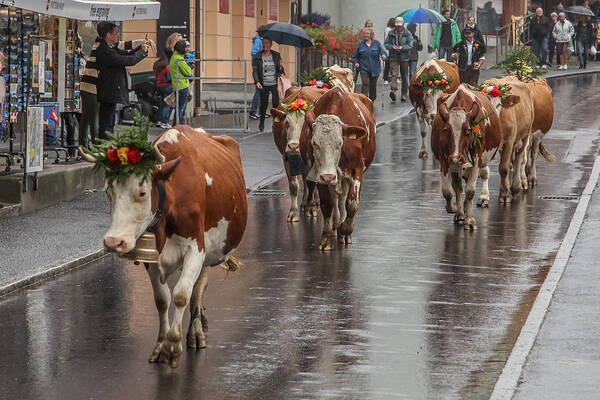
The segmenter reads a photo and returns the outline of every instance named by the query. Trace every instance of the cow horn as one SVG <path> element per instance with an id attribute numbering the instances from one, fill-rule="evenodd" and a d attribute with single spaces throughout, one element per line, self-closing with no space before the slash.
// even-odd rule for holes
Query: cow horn
<path id="1" fill-rule="evenodd" d="M 471 111 L 469 115 L 469 120 L 474 120 L 476 119 L 479 113 L 479 105 L 478 103 L 474 101 L 472 107 Z"/>
<path id="2" fill-rule="evenodd" d="M 153 146 L 154 151 L 157 161 L 158 164 L 162 164 L 165 162 L 165 158 L 164 155 L 162 155 L 157 145 L 155 143 Z"/>
<path id="3" fill-rule="evenodd" d="M 93 156 L 89 154 L 87 154 L 82 146 L 79 146 L 78 149 L 79 150 L 79 154 L 83 160 L 84 160 L 91 163 L 96 163 L 97 161 L 97 159 Z"/>

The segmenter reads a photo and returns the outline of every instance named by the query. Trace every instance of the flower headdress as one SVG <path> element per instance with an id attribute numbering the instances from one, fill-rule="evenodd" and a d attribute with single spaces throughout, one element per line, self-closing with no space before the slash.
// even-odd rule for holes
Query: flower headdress
<path id="1" fill-rule="evenodd" d="M 136 112 L 134 126 L 128 127 L 118 134 L 111 134 L 107 132 L 109 139 L 97 139 L 97 144 L 92 145 L 89 149 L 79 148 L 83 158 L 91 162 L 95 162 L 95 169 L 103 168 L 109 187 L 114 181 L 122 182 L 132 175 L 142 176 L 142 183 L 150 178 L 150 174 L 156 165 L 163 162 L 164 158 L 154 146 L 147 139 L 147 134 L 151 124 L 148 118 Z"/>
<path id="2" fill-rule="evenodd" d="M 503 99 L 510 94 L 511 88 L 510 84 L 505 83 L 497 85 L 489 85 L 484 83 L 483 85 L 478 86 L 474 86 L 474 90 L 478 90 L 487 95 L 493 98 L 498 97 Z"/>
<path id="3" fill-rule="evenodd" d="M 452 82 L 452 80 L 448 79 L 446 75 L 442 73 L 436 71 L 432 71 L 421 75 L 421 85 L 424 91 L 429 91 L 433 93 L 437 91 L 442 91 L 446 89 Z"/>
<path id="4" fill-rule="evenodd" d="M 293 112 L 303 114 L 307 111 L 311 109 L 313 105 L 308 103 L 303 99 L 301 98 L 297 98 L 296 100 L 289 104 L 284 104 L 282 103 L 281 105 L 288 113 Z"/>
<path id="5" fill-rule="evenodd" d="M 332 77 L 328 70 L 323 67 L 320 67 L 313 70 L 309 73 L 304 73 L 300 75 L 299 81 L 301 86 L 315 86 L 320 88 L 324 88 L 329 89 L 332 85 Z"/>

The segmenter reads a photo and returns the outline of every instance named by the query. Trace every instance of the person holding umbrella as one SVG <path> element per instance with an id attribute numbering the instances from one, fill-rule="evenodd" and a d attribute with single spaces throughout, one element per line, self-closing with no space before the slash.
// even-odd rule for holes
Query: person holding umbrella
<path id="1" fill-rule="evenodd" d="M 373 39 L 373 31 L 369 28 L 363 28 L 363 40 L 360 41 L 352 57 L 355 67 L 360 73 L 362 85 L 361 86 L 361 93 L 369 97 L 374 102 L 377 96 L 377 83 L 378 77 L 381 72 L 380 56 L 385 61 L 387 58 L 387 53 L 379 41 Z"/>
<path id="2" fill-rule="evenodd" d="M 579 62 L 579 69 L 587 69 L 587 54 L 589 50 L 594 43 L 594 34 L 593 29 L 591 25 L 588 20 L 588 17 L 583 16 L 585 17 L 581 17 L 578 23 L 575 28 L 575 37 L 577 48 L 576 46 Z"/>
<path id="3" fill-rule="evenodd" d="M 450 18 L 450 10 L 443 10 L 442 13 L 444 20 L 442 23 L 438 24 L 433 35 L 432 46 L 433 49 L 438 49 L 438 59 L 445 59 L 450 62 L 450 57 L 453 52 L 453 47 L 460 43 L 462 41 L 460 29 L 455 21 Z"/>
<path id="4" fill-rule="evenodd" d="M 277 84 L 279 76 L 285 73 L 281 62 L 281 56 L 278 52 L 271 49 L 272 45 L 272 39 L 263 36 L 263 50 L 256 53 L 252 59 L 253 75 L 254 83 L 256 87 L 260 92 L 261 98 L 259 131 L 263 131 L 269 96 L 271 93 L 273 108 L 277 108 L 279 104 L 279 98 Z"/>

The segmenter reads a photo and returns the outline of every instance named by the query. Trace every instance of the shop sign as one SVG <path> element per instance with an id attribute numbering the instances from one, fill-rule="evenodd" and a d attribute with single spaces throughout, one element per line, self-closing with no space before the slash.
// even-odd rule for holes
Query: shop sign
<path id="1" fill-rule="evenodd" d="M 169 0 L 169 7 L 162 7 L 160 11 L 160 16 L 157 22 L 157 44 L 159 51 L 164 51 L 166 41 L 169 35 L 176 32 L 182 34 L 188 41 L 190 37 L 190 13 L 189 0 Z"/>

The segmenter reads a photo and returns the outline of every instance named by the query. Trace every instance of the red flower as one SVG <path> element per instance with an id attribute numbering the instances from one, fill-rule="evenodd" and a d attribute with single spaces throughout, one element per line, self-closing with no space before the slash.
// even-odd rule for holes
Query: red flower
<path id="1" fill-rule="evenodd" d="M 323 88 L 328 89 L 331 87 L 326 83 L 323 83 Z"/>
<path id="2" fill-rule="evenodd" d="M 109 149 L 107 152 L 107 157 L 111 163 L 116 164 L 120 163 L 119 158 L 116 149 Z"/>
<path id="3" fill-rule="evenodd" d="M 301 108 L 304 106 L 305 102 L 302 98 L 298 98 L 296 101 L 297 105 Z"/>
<path id="4" fill-rule="evenodd" d="M 141 152 L 140 152 L 138 148 L 134 147 L 130 147 L 128 152 L 127 155 L 128 163 L 135 164 L 141 162 L 142 158 Z"/>
<path id="5" fill-rule="evenodd" d="M 502 93 L 501 92 L 497 87 L 494 87 L 489 93 L 490 96 L 493 97 L 497 97 L 501 96 Z"/>
<path id="6" fill-rule="evenodd" d="M 442 85 L 446 85 L 448 83 L 447 80 L 443 79 L 442 78 L 441 83 Z"/>
<path id="7" fill-rule="evenodd" d="M 316 80 L 314 79 L 312 80 L 309 81 L 309 82 L 311 86 L 315 86 L 316 84 Z"/>
<path id="8" fill-rule="evenodd" d="M 431 81 L 432 80 L 428 81 L 428 85 L 430 86 L 434 83 Z"/>

